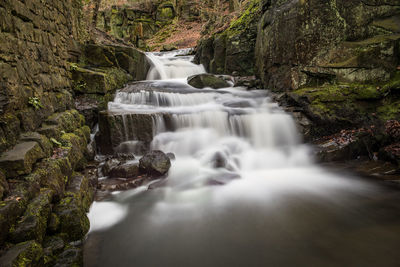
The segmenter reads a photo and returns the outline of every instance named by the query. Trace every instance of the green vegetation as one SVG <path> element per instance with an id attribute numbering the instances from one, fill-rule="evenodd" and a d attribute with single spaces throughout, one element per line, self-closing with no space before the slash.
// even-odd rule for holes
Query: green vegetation
<path id="1" fill-rule="evenodd" d="M 43 106 L 39 98 L 37 97 L 30 97 L 28 101 L 29 104 L 37 110 L 43 108 Z"/>

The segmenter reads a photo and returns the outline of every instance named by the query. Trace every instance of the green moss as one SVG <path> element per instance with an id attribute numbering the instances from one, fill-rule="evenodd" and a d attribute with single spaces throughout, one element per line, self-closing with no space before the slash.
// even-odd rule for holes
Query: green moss
<path id="1" fill-rule="evenodd" d="M 237 19 L 232 22 L 230 26 L 226 32 L 227 32 L 228 37 L 235 35 L 237 35 L 243 32 L 248 30 L 251 24 L 253 24 L 255 19 L 259 17 L 258 16 L 257 14 L 261 12 L 259 0 L 253 0 L 249 5 L 249 6 L 241 16 Z"/>

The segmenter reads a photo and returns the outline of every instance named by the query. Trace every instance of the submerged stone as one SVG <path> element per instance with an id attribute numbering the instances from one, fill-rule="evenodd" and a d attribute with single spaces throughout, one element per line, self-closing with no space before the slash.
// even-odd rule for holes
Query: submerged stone
<path id="1" fill-rule="evenodd" d="M 200 75 L 195 75 L 188 77 L 188 84 L 192 86 L 199 89 L 210 87 L 210 88 L 217 89 L 230 87 L 231 85 L 223 76 L 219 76 L 210 74 L 198 74 Z"/>

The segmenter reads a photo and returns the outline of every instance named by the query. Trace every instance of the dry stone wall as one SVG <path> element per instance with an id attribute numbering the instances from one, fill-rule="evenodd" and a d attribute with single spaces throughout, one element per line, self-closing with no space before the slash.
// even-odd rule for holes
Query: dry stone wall
<path id="1" fill-rule="evenodd" d="M 81 4 L 79 0 L 58 1 L 18 0 L 2 0 L 0 4 L 0 129 L 0 153 L 14 145 L 17 141 L 20 133 L 26 131 L 32 131 L 38 128 L 44 119 L 55 112 L 60 112 L 72 107 L 73 102 L 69 90 L 71 86 L 68 62 L 76 50 L 77 45 L 76 40 L 84 40 L 83 23 L 81 13 Z"/>

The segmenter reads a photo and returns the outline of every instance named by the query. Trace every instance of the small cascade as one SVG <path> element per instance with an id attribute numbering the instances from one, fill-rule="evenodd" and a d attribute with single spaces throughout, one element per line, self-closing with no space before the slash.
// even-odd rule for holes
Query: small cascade
<path id="1" fill-rule="evenodd" d="M 158 54 L 150 53 L 146 53 L 151 66 L 147 76 L 147 80 L 164 80 L 181 78 L 185 78 L 192 75 L 204 73 L 206 72 L 204 67 L 201 65 L 196 65 L 190 62 L 195 58 L 192 56 L 182 56 L 191 51 L 186 49 L 172 52 Z"/>

